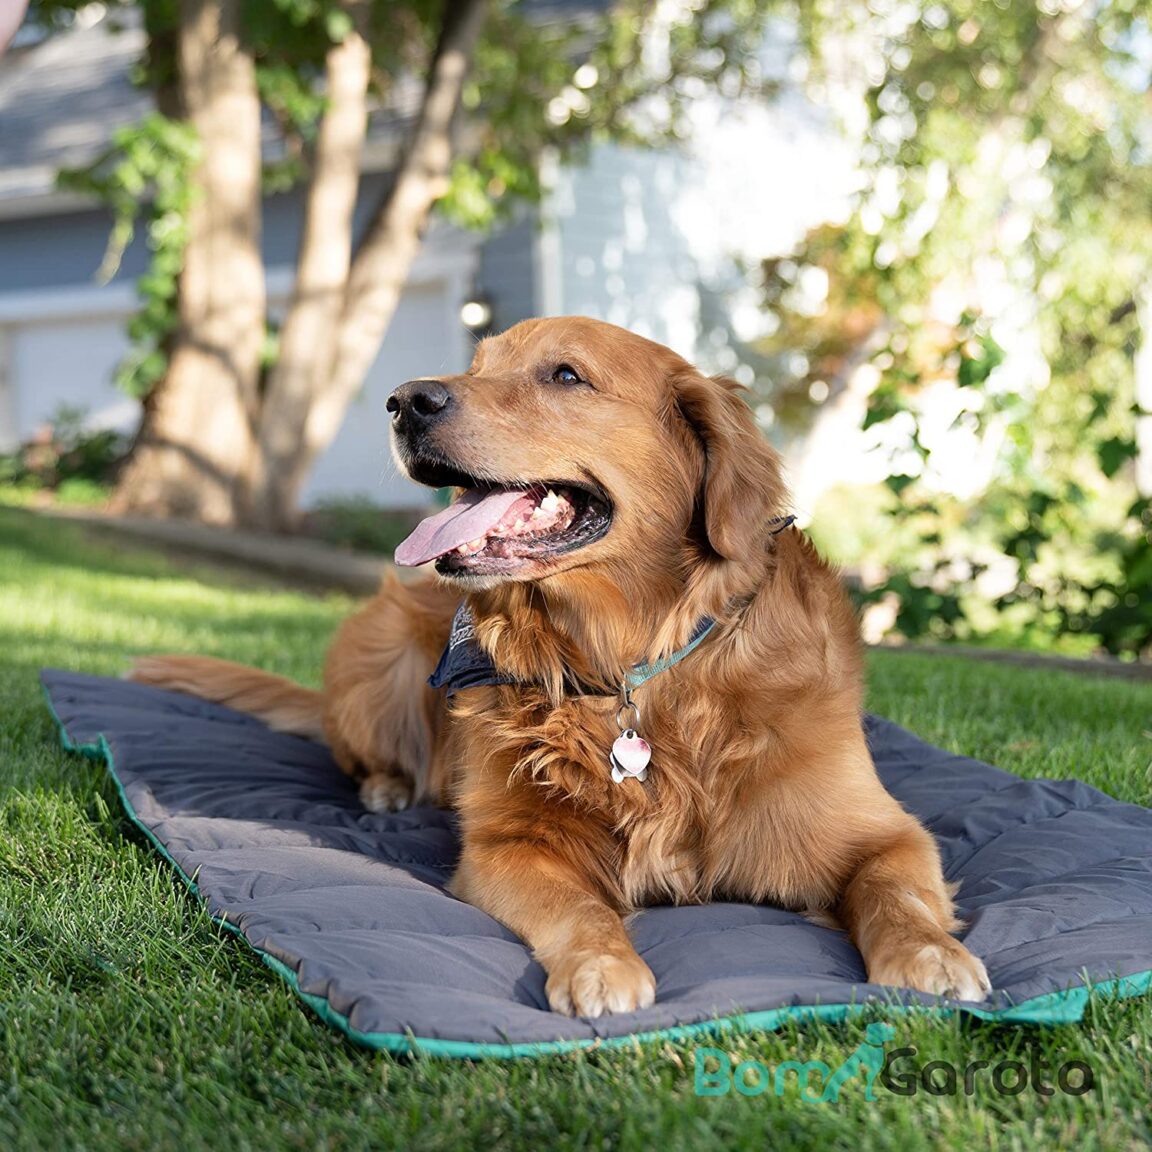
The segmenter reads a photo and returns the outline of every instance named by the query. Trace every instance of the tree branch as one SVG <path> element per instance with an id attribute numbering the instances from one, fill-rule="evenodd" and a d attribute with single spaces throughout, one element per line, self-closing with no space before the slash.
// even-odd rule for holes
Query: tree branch
<path id="1" fill-rule="evenodd" d="M 317 396 L 307 423 L 306 452 L 312 457 L 331 441 L 347 406 L 370 368 L 399 300 L 405 282 L 419 250 L 424 228 L 433 205 L 446 192 L 454 153 L 453 126 L 476 45 L 487 13 L 487 0 L 447 0 L 422 104 L 391 188 L 378 207 L 353 260 L 338 331 L 335 358 L 325 388 Z"/>
<path id="2" fill-rule="evenodd" d="M 279 356 L 267 382 L 258 429 L 258 445 L 245 481 L 244 518 L 271 528 L 285 528 L 294 511 L 296 490 L 310 462 L 299 459 L 305 423 L 316 393 L 321 390 L 335 351 L 336 334 L 351 262 L 353 217 L 358 192 L 361 157 L 367 126 L 367 100 L 372 54 L 366 38 L 371 6 L 363 0 L 352 0 L 343 6 L 353 20 L 353 30 L 339 43 L 332 46 L 326 56 L 326 102 L 315 144 L 293 294 L 281 331 Z"/>

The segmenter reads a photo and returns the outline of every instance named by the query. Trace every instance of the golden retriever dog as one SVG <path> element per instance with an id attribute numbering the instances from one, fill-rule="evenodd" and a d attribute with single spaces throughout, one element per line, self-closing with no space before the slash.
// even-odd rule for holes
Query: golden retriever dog
<path id="1" fill-rule="evenodd" d="M 457 489 L 456 503 L 422 523 L 396 553 L 401 564 L 435 563 L 437 575 L 405 583 L 391 576 L 371 602 L 342 626 L 328 655 L 322 692 L 227 662 L 191 657 L 153 657 L 137 662 L 135 680 L 190 692 L 253 713 L 275 727 L 326 740 L 343 769 L 360 778 L 363 803 L 375 811 L 424 802 L 452 803 L 459 813 L 463 849 L 450 889 L 520 934 L 546 970 L 548 1003 L 558 1012 L 587 1017 L 644 1009 L 658 994 L 654 977 L 628 937 L 627 917 L 647 904 L 725 900 L 773 903 L 845 928 L 863 955 L 870 982 L 982 1001 L 991 989 L 983 964 L 951 935 L 959 926 L 934 839 L 880 784 L 861 729 L 862 665 L 857 623 L 837 575 L 790 522 L 781 465 L 732 381 L 707 378 L 671 350 L 619 328 L 582 317 L 527 321 L 480 343 L 467 373 L 406 382 L 389 399 L 395 453 L 408 475 L 425 485 Z M 452 648 L 477 654 L 492 676 L 449 693 L 427 684 L 451 635 Z"/>

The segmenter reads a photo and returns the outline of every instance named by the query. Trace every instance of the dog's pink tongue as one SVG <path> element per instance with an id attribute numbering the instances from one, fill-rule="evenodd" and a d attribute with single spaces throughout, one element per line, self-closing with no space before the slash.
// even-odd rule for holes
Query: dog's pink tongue
<path id="1" fill-rule="evenodd" d="M 499 490 L 484 494 L 474 491 L 467 492 L 446 509 L 422 521 L 397 548 L 394 555 L 395 563 L 402 566 L 417 566 L 439 557 L 466 543 L 483 537 L 495 527 L 516 502 L 528 495 L 523 490 Z"/>

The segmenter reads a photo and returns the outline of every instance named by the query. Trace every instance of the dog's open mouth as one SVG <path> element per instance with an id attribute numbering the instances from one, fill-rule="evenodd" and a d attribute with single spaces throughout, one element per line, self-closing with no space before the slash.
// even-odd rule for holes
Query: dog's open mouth
<path id="1" fill-rule="evenodd" d="M 544 560 L 574 551 L 603 537 L 611 524 L 611 513 L 606 499 L 596 490 L 569 482 L 468 488 L 447 508 L 422 522 L 396 549 L 395 560 L 399 566 L 417 566 L 436 559 L 437 570 L 444 574 L 465 575 L 511 574 L 530 562 Z"/>

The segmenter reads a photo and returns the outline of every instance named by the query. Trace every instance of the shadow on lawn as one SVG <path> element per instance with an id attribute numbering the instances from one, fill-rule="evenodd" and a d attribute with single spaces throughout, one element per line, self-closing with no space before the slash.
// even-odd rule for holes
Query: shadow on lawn
<path id="1" fill-rule="evenodd" d="M 56 520 L 50 520 L 28 510 L 16 508 L 0 508 L 0 548 L 14 550 L 24 554 L 34 563 L 146 579 L 169 578 L 180 575 L 172 561 L 157 555 L 118 546 L 108 539 L 101 539 L 95 530 Z"/>
<path id="2" fill-rule="evenodd" d="M 245 564 L 188 555 L 175 548 L 149 544 L 144 545 L 117 537 L 114 532 L 103 533 L 91 526 L 54 520 L 24 509 L 0 507 L 0 553 L 15 553 L 15 566 L 0 562 L 0 578 L 15 586 L 29 582 L 27 569 L 40 567 L 74 571 L 89 576 L 118 576 L 137 581 L 180 581 L 203 584 L 238 593 L 281 591 L 293 594 L 323 610 L 324 601 L 330 597 L 340 599 L 343 594 L 319 590 L 307 584 L 284 581 L 273 574 L 255 573 Z"/>
<path id="3" fill-rule="evenodd" d="M 0 552 L 10 549 L 24 554 L 31 562 L 97 574 L 147 580 L 191 579 L 214 584 L 228 584 L 242 591 L 275 588 L 321 598 L 326 592 L 299 582 L 282 580 L 267 572 L 255 573 L 243 564 L 197 556 L 191 560 L 177 549 L 161 544 L 140 545 L 117 536 L 112 529 L 102 535 L 98 528 L 46 517 L 25 509 L 0 506 Z"/>

